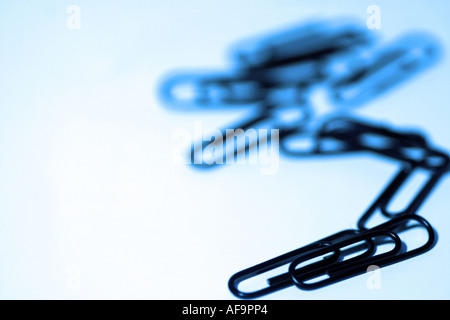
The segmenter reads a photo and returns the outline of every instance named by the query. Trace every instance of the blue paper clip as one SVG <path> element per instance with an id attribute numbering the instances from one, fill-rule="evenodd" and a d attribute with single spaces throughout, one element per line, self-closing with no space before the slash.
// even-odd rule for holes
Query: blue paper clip
<path id="1" fill-rule="evenodd" d="M 413 173 L 418 167 L 410 164 L 404 164 L 400 169 L 392 180 L 373 203 L 359 219 L 357 225 L 360 230 L 365 230 L 369 229 L 369 221 L 379 212 L 388 219 L 399 217 L 414 213 L 419 209 L 442 178 L 448 171 L 448 167 L 441 170 L 433 171 L 428 171 L 429 176 L 423 184 L 420 189 L 412 198 L 403 210 L 399 210 L 398 212 L 392 212 L 388 210 L 389 205 L 392 201 L 392 200 Z"/>
<path id="2" fill-rule="evenodd" d="M 198 142 L 194 142 L 189 153 L 191 166 L 203 169 L 212 168 L 219 164 L 225 164 L 227 159 L 235 159 L 239 154 L 248 152 L 253 147 L 259 146 L 260 140 L 258 135 L 253 139 L 245 136 L 249 129 L 254 132 L 258 129 L 263 129 L 267 130 L 267 139 L 272 139 L 272 130 L 276 129 L 279 138 L 293 130 L 295 131 L 307 124 L 312 116 L 311 111 L 308 104 L 303 101 L 299 101 L 299 103 L 287 104 L 274 104 L 262 103 L 259 105 L 255 116 L 236 124 L 229 125 L 226 129 L 221 130 L 220 138 L 217 142 L 215 137 L 209 140 Z M 243 135 L 245 141 L 244 145 L 234 145 L 234 139 L 239 137 L 239 135 Z M 204 152 L 208 147 L 221 152 L 214 152 L 213 156 L 205 155 Z M 233 148 L 229 148 L 230 144 Z"/>
<path id="3" fill-rule="evenodd" d="M 256 41 L 248 40 L 234 46 L 233 53 L 235 64 L 231 73 L 224 73 L 215 71 L 209 72 L 182 71 L 167 75 L 159 85 L 159 96 L 166 105 L 181 110 L 209 109 L 224 106 L 248 104 L 263 100 L 274 89 L 281 87 L 295 87 L 302 88 L 323 82 L 330 76 L 325 67 L 328 61 L 346 52 L 350 52 L 356 48 L 370 45 L 373 41 L 373 36 L 358 23 L 327 21 L 317 21 L 312 23 L 260 39 Z"/>
<path id="4" fill-rule="evenodd" d="M 383 48 L 369 52 L 369 58 L 357 60 L 361 62 L 359 66 L 355 66 L 354 62 L 348 61 L 352 66 L 353 70 L 343 78 L 335 81 L 331 86 L 331 97 L 334 103 L 344 106 L 357 106 L 370 101 L 386 91 L 391 89 L 420 72 L 428 68 L 437 62 L 441 55 L 441 49 L 438 41 L 430 35 L 418 32 L 405 35 Z M 351 60 L 355 60 L 355 57 L 350 57 Z"/>
<path id="5" fill-rule="evenodd" d="M 265 94 L 264 89 L 259 82 L 249 79 L 243 78 L 238 75 L 230 73 L 208 72 L 180 71 L 166 76 L 161 82 L 158 88 L 158 94 L 165 105 L 180 111 L 187 111 L 216 108 L 219 106 L 225 106 L 228 108 L 232 105 L 242 105 L 257 102 L 264 98 Z"/>
<path id="6" fill-rule="evenodd" d="M 235 44 L 232 48 L 231 53 L 236 65 L 239 69 L 255 69 L 278 66 L 293 63 L 309 61 L 320 63 L 334 55 L 353 50 L 355 46 L 365 46 L 371 44 L 374 39 L 373 35 L 361 24 L 346 19 L 336 20 L 318 20 L 314 21 L 274 33 L 251 39 L 247 39 Z"/>

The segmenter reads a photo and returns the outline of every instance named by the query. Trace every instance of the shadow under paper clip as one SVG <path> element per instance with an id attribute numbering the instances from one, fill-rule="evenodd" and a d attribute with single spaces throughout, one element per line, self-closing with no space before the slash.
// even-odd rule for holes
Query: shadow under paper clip
<path id="1" fill-rule="evenodd" d="M 251 108 L 252 112 L 248 118 L 220 129 L 220 136 L 215 135 L 194 143 L 187 152 L 191 164 L 195 167 L 204 169 L 225 163 L 227 159 L 234 159 L 243 153 L 247 154 L 250 148 L 260 146 L 260 138 L 245 134 L 250 129 L 278 129 L 282 145 L 286 145 L 283 139 L 292 140 L 293 134 L 304 139 L 314 139 L 320 126 L 326 120 L 315 116 L 315 109 L 310 100 L 313 91 L 320 88 L 328 92 L 329 102 L 333 109 L 331 116 L 349 112 L 373 100 L 433 65 L 441 58 L 441 48 L 438 41 L 432 36 L 423 32 L 410 32 L 386 44 L 375 37 L 364 25 L 345 19 L 325 21 L 318 20 L 268 35 L 238 42 L 231 47 L 231 61 L 229 71 L 179 71 L 168 74 L 162 80 L 158 89 L 159 97 L 167 107 L 182 112 L 203 111 L 221 109 Z M 246 142 L 238 147 L 234 141 L 243 135 Z M 284 147 L 280 151 L 291 152 Z"/>

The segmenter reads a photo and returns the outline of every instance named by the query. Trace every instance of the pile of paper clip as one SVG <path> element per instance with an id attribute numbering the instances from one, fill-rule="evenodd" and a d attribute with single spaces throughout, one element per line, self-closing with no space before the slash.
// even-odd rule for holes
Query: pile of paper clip
<path id="1" fill-rule="evenodd" d="M 340 110 L 363 105 L 436 63 L 440 57 L 439 43 L 429 34 L 416 32 L 403 35 L 391 43 L 383 43 L 366 27 L 353 22 L 336 20 L 312 21 L 295 28 L 239 43 L 233 47 L 233 64 L 230 72 L 184 73 L 173 74 L 165 79 L 160 88 L 161 97 L 166 104 L 181 110 L 206 110 L 222 106 L 255 104 L 255 115 L 234 126 L 243 129 L 260 127 L 279 129 L 280 152 L 293 157 L 322 156 L 353 153 L 369 153 L 395 161 L 400 166 L 397 173 L 357 222 L 357 228 L 342 231 L 234 274 L 229 281 L 229 289 L 236 297 L 248 299 L 256 298 L 294 285 L 303 290 L 317 289 L 367 272 L 369 266 L 384 267 L 417 256 L 433 248 L 437 239 L 435 231 L 428 221 L 416 213 L 441 179 L 450 169 L 450 159 L 447 153 L 434 147 L 423 133 L 409 130 L 398 130 L 385 125 L 342 114 Z M 418 169 L 427 173 L 427 179 L 405 208 L 399 212 L 392 212 L 387 209 L 404 184 Z M 317 87 L 325 88 L 336 112 L 327 117 L 316 118 L 309 94 Z M 281 267 L 288 266 L 288 272 L 267 279 L 267 287 L 249 292 L 238 289 L 241 282 Z M 412 228 L 421 228 L 428 233 L 427 242 L 409 250 L 402 236 Z M 385 218 L 383 223 L 373 226 L 376 213 Z M 213 167 L 214 163 L 199 162 L 201 167 Z M 297 110 L 296 116 L 286 117 L 285 111 L 291 114 L 293 109 Z M 191 89 L 186 93 L 179 89 L 184 86 Z M 192 149 L 191 158 L 195 159 L 197 150 Z M 380 248 L 387 244 L 391 245 L 387 251 Z M 212 141 L 199 145 L 204 149 Z M 310 143 L 295 143 L 307 139 Z M 223 129 L 224 141 L 228 138 Z"/>

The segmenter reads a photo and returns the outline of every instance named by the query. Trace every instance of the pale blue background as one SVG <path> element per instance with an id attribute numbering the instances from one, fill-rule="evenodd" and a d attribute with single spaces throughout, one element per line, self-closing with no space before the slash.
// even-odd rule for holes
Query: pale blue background
<path id="1" fill-rule="evenodd" d="M 366 157 L 298 161 L 281 157 L 278 175 L 262 176 L 257 165 L 230 166 L 206 173 L 173 164 L 171 134 L 177 129 L 193 130 L 194 121 L 201 120 L 210 128 L 218 127 L 240 117 L 240 111 L 202 114 L 180 114 L 166 110 L 155 97 L 155 86 L 164 73 L 178 67 L 224 68 L 228 65 L 227 47 L 236 40 L 316 16 L 353 16 L 366 21 L 368 5 L 375 4 L 381 7 L 382 29 L 378 31 L 387 41 L 414 27 L 434 32 L 449 52 L 450 37 L 448 17 L 450 2 L 444 0 L 422 1 L 302 1 L 298 0 L 206 1 L 113 1 L 61 0 L 45 1 L 1 0 L 0 5 L 0 298 L 133 298 L 156 299 L 233 299 L 227 288 L 227 280 L 235 272 L 343 229 L 352 227 L 397 168 L 393 164 Z M 430 253 L 381 270 L 381 288 L 373 291 L 366 287 L 366 274 L 315 292 L 304 292 L 291 288 L 266 297 L 275 299 L 450 299 L 450 179 L 445 179 L 420 211 L 439 231 L 440 242 Z M 450 150 L 450 89 L 450 62 L 448 58 L 437 66 L 361 109 L 359 113 L 400 126 L 424 128 L 437 145 Z M 66 8 L 72 4 L 81 7 L 81 30 L 68 30 Z"/>

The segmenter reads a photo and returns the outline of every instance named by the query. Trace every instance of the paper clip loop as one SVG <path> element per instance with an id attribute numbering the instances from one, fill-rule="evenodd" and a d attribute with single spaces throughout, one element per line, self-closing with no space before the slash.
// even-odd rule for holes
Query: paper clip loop
<path id="1" fill-rule="evenodd" d="M 239 68 L 256 69 L 269 66 L 274 67 L 291 63 L 311 61 L 320 62 L 337 54 L 341 54 L 352 50 L 357 46 L 364 46 L 372 43 L 373 39 L 372 34 L 360 24 L 349 20 L 341 19 L 343 20 L 328 21 L 318 20 L 269 35 L 259 38 L 247 39 L 234 45 L 233 47 L 232 54 L 236 63 Z"/>

